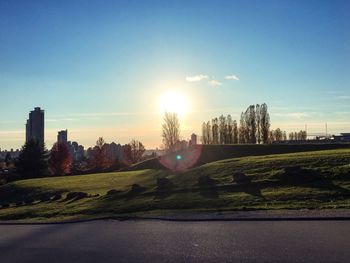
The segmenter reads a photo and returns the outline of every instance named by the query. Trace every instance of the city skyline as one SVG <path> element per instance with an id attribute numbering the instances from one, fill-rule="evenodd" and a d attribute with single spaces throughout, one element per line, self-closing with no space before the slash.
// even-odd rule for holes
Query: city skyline
<path id="1" fill-rule="evenodd" d="M 68 129 L 70 139 L 89 148 L 101 135 L 108 142 L 115 141 L 124 144 L 134 138 L 140 140 L 148 149 L 161 146 L 161 131 L 162 113 L 159 109 L 163 95 L 172 90 L 184 94 L 187 100 L 186 113 L 181 117 L 182 138 L 189 139 L 192 133 L 201 134 L 202 122 L 222 114 L 231 114 L 236 121 L 247 105 L 265 102 L 269 105 L 272 128 L 280 128 L 289 132 L 304 129 L 306 123 L 309 132 L 325 132 L 325 122 L 331 135 L 349 131 L 350 97 L 349 89 L 350 51 L 349 14 L 350 4 L 346 1 L 293 1 L 244 3 L 246 1 L 217 1 L 213 2 L 191 1 L 185 5 L 173 2 L 160 5 L 148 4 L 154 1 L 120 3 L 106 1 L 97 7 L 91 1 L 77 2 L 48 3 L 44 1 L 28 2 L 13 1 L 0 3 L 0 14 L 4 19 L 0 26 L 0 88 L 3 95 L 0 123 L 0 149 L 20 148 L 24 143 L 26 114 L 36 106 L 45 109 L 45 141 L 48 148 L 56 141 L 58 131 Z"/>

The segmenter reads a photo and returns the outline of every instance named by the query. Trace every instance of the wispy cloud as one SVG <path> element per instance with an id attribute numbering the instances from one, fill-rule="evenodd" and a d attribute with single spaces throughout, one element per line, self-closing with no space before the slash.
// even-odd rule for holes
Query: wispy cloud
<path id="1" fill-rule="evenodd" d="M 309 114 L 305 112 L 291 112 L 287 113 L 273 113 L 274 116 L 283 117 L 287 117 L 299 119 L 302 118 L 307 117 Z"/>
<path id="2" fill-rule="evenodd" d="M 196 82 L 200 81 L 204 79 L 207 79 L 208 77 L 209 76 L 205 75 L 199 74 L 201 75 L 189 76 L 188 76 L 184 79 L 186 79 L 186 81 L 192 82 Z"/>
<path id="3" fill-rule="evenodd" d="M 336 96 L 336 99 L 345 100 L 346 100 L 350 99 L 350 96 L 346 95 L 339 95 L 341 96 Z"/>
<path id="4" fill-rule="evenodd" d="M 241 80 L 235 75 L 227 75 L 225 78 L 225 79 L 230 80 Z"/>
<path id="5" fill-rule="evenodd" d="M 222 84 L 222 83 L 214 79 L 213 79 L 209 81 L 208 80 L 208 84 L 212 86 L 221 86 Z"/>

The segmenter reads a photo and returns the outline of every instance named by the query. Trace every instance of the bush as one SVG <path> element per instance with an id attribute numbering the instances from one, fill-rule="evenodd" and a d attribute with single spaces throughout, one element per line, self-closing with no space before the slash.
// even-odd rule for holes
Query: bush
<path id="1" fill-rule="evenodd" d="M 165 191 L 170 189 L 174 186 L 172 182 L 167 178 L 157 178 L 157 190 L 160 191 Z"/>
<path id="2" fill-rule="evenodd" d="M 24 200 L 25 205 L 29 205 L 33 203 L 34 201 L 35 200 L 31 198 L 27 198 L 29 199 Z"/>
<path id="3" fill-rule="evenodd" d="M 10 205 L 6 203 L 0 205 L 2 206 L 0 207 L 4 208 L 8 208 Z"/>
<path id="4" fill-rule="evenodd" d="M 44 194 L 40 196 L 40 200 L 41 202 L 45 202 L 50 201 L 51 197 L 51 195 L 49 194 Z"/>
<path id="5" fill-rule="evenodd" d="M 233 181 L 237 183 L 238 184 L 246 183 L 250 183 L 251 182 L 250 178 L 243 173 L 241 172 L 237 172 L 233 174 Z"/>
<path id="6" fill-rule="evenodd" d="M 322 178 L 321 174 L 314 170 L 310 169 L 306 169 L 299 166 L 288 166 L 290 167 L 285 167 L 282 172 L 282 173 L 276 175 L 277 179 L 287 183 L 304 183 L 311 182 L 313 181 L 322 179 Z"/>
<path id="7" fill-rule="evenodd" d="M 108 191 L 107 194 L 108 195 L 115 195 L 119 192 L 115 189 L 112 189 Z"/>
<path id="8" fill-rule="evenodd" d="M 131 192 L 136 193 L 140 192 L 144 189 L 138 184 L 133 184 L 131 187 Z"/>
<path id="9" fill-rule="evenodd" d="M 75 199 L 75 200 L 84 198 L 88 197 L 88 194 L 84 192 L 69 192 L 66 197 L 66 199 L 71 200 L 71 199 Z"/>
<path id="10" fill-rule="evenodd" d="M 62 199 L 62 195 L 58 193 L 56 193 L 51 200 L 52 201 L 56 201 Z"/>
<path id="11" fill-rule="evenodd" d="M 209 176 L 207 175 L 202 175 L 198 177 L 198 183 L 200 187 L 208 187 L 215 186 L 216 182 L 216 181 Z"/>

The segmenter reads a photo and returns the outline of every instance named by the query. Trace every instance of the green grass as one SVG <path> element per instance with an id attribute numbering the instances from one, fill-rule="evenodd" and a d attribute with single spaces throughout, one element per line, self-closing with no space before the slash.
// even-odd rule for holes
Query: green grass
<path id="1" fill-rule="evenodd" d="M 175 172 L 151 169 L 132 171 L 75 176 L 55 177 L 17 181 L 4 185 L 0 187 L 0 204 L 10 204 L 9 208 L 0 208 L 0 220 L 27 220 L 42 221 L 91 218 L 115 215 L 135 215 L 213 211 L 223 211 L 269 209 L 294 209 L 307 208 L 311 209 L 334 208 L 350 208 L 350 149 L 332 150 L 248 157 L 229 159 L 208 163 L 183 172 Z M 291 166 L 301 166 L 316 177 L 310 181 L 299 180 L 287 181 L 283 180 L 285 173 L 285 168 Z M 161 193 L 157 191 L 156 179 L 162 177 L 167 177 L 175 185 L 172 189 Z M 233 172 L 243 172 L 250 178 L 251 183 L 242 185 L 231 182 Z M 77 191 L 89 193 L 89 197 L 78 200 L 65 200 L 66 193 Z M 202 175 L 207 175 L 215 180 L 215 186 L 205 187 L 198 186 L 198 178 Z M 42 196 L 48 195 L 52 196 L 58 193 L 62 195 L 62 199 L 55 201 L 40 201 Z M 131 184 L 138 184 L 144 189 L 137 193 L 130 193 Z M 115 189 L 119 192 L 112 196 L 105 195 L 110 189 Z M 29 199 L 35 200 L 31 205 L 20 204 Z"/>

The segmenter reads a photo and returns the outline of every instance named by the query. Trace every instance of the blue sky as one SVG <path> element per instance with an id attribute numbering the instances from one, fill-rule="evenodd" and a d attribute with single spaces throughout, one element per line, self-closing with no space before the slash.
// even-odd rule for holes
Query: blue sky
<path id="1" fill-rule="evenodd" d="M 139 139 L 148 147 L 158 147 L 161 143 L 161 115 L 158 109 L 158 97 L 168 90 L 178 90 L 187 96 L 192 108 L 182 119 L 182 136 L 187 139 L 192 132 L 200 133 L 201 123 L 221 114 L 231 114 L 235 120 L 249 104 L 268 103 L 273 128 L 279 127 L 288 131 L 301 130 L 307 123 L 309 132 L 323 132 L 326 121 L 330 132 L 335 133 L 350 131 L 350 1 L 304 1 L 0 1 L 0 83 L 1 99 L 0 132 L 0 149 L 19 148 L 24 142 L 24 125 L 29 111 L 36 106 L 44 107 L 46 114 L 46 142 L 50 148 L 59 129 L 69 129 L 69 138 L 88 146 L 94 144 L 98 136 L 103 136 L 106 140 L 126 143 L 133 138 Z M 201 80 L 196 79 L 187 78 L 204 75 Z M 235 75 L 239 80 L 224 77 Z"/>

